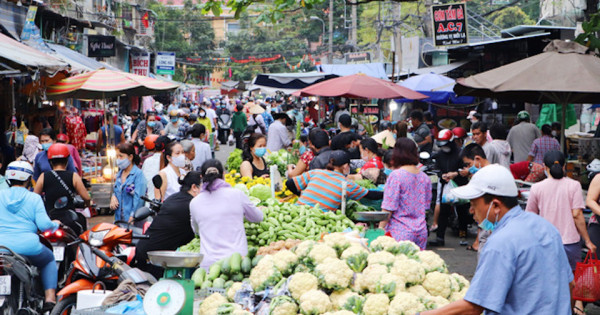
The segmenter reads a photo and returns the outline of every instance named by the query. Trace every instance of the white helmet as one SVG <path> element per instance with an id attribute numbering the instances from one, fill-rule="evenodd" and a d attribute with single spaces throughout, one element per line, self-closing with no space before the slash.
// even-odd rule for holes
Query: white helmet
<path id="1" fill-rule="evenodd" d="M 15 161 L 8 164 L 5 175 L 8 180 L 27 181 L 34 173 L 32 165 L 30 163 L 23 161 Z"/>

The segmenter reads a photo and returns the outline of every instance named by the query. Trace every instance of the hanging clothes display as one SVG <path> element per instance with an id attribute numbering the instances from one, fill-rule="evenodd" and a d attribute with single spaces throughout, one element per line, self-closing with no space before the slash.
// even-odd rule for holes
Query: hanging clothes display
<path id="1" fill-rule="evenodd" d="M 82 119 L 78 114 L 78 110 L 75 108 L 71 108 L 69 113 L 64 119 L 64 124 L 70 139 L 70 143 L 74 146 L 79 150 L 83 149 L 85 147 L 85 143 L 87 132 L 84 123 Z"/>

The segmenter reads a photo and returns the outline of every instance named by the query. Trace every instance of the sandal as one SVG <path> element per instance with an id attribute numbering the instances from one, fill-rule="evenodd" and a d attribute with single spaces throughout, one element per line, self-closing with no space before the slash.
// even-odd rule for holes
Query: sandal
<path id="1" fill-rule="evenodd" d="M 476 249 L 471 245 L 470 245 L 466 247 L 466 250 L 471 251 L 478 252 L 478 249 Z"/>
<path id="2" fill-rule="evenodd" d="M 573 314 L 576 315 L 585 315 L 586 313 L 585 311 L 581 309 L 576 306 L 573 309 Z"/>

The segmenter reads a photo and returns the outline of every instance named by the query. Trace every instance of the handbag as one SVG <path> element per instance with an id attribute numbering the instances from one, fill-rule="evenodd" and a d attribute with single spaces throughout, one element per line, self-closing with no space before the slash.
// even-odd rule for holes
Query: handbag
<path id="1" fill-rule="evenodd" d="M 572 298 L 575 300 L 594 302 L 600 298 L 600 261 L 598 261 L 597 256 L 595 252 L 588 251 L 584 261 L 577 263 L 574 275 L 574 285 L 572 293 Z"/>

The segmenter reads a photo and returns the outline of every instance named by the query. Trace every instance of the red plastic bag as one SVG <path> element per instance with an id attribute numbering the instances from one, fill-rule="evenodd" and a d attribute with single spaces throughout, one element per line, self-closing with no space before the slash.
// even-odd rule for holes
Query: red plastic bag
<path id="1" fill-rule="evenodd" d="M 574 286 L 572 294 L 573 299 L 588 302 L 593 302 L 600 299 L 600 263 L 595 252 L 588 251 L 585 259 L 583 263 L 577 263 L 574 275 Z"/>

